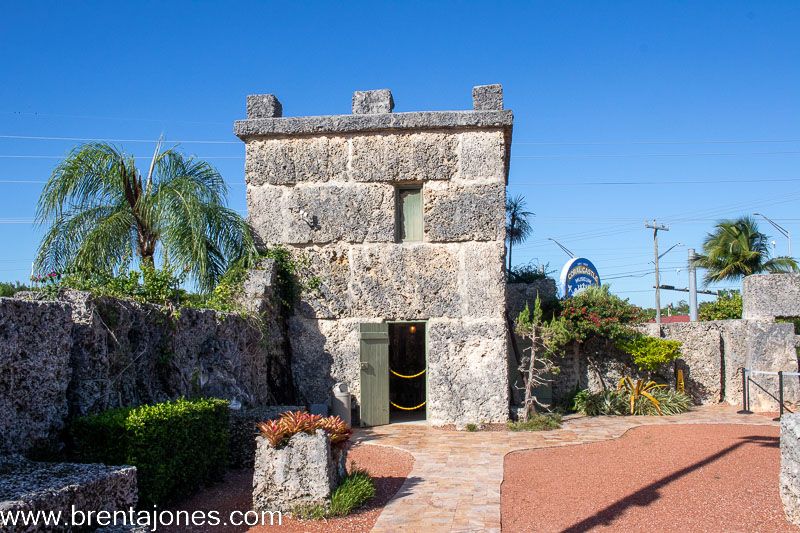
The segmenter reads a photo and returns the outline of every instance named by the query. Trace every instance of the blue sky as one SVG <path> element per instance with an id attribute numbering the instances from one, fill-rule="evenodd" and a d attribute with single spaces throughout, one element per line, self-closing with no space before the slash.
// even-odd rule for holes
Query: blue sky
<path id="1" fill-rule="evenodd" d="M 272 92 L 283 101 L 285 115 L 348 114 L 352 90 L 391 87 L 398 111 L 470 108 L 473 84 L 503 83 L 506 107 L 516 112 L 509 194 L 525 194 L 535 215 L 535 235 L 513 255 L 518 263 L 534 259 L 558 269 L 567 257 L 546 238 L 554 237 L 578 254 L 591 258 L 615 290 L 640 305 L 652 305 L 652 237 L 642 220 L 656 218 L 672 228 L 661 236 L 662 251 L 678 242 L 699 248 L 705 234 L 718 218 L 761 211 L 800 235 L 800 59 L 800 2 L 486 2 L 319 2 L 155 2 L 5 3 L 0 29 L 0 280 L 27 279 L 40 233 L 30 224 L 41 183 L 76 141 L 10 138 L 20 136 L 153 140 L 163 133 L 168 140 L 208 140 L 228 143 L 183 143 L 183 150 L 214 162 L 229 182 L 231 206 L 244 211 L 243 147 L 231 133 L 233 120 L 243 117 L 247 93 Z M 663 258 L 663 283 L 686 287 L 686 246 L 675 249 Z M 142 157 L 152 152 L 153 143 L 121 142 L 123 149 Z M 682 293 L 662 293 L 662 303 L 686 298 Z M 778 253 L 786 253 L 786 239 L 774 234 Z"/>

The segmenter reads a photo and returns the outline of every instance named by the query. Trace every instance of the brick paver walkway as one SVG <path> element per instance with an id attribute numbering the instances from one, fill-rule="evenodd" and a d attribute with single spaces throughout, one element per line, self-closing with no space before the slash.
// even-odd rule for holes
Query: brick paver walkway
<path id="1" fill-rule="evenodd" d="M 771 419 L 757 415 L 739 415 L 734 408 L 726 406 L 705 406 L 681 415 L 662 417 L 584 417 L 567 420 L 559 430 L 542 432 L 463 432 L 438 430 L 425 425 L 398 424 L 358 431 L 357 439 L 361 442 L 397 447 L 411 453 L 415 460 L 413 469 L 403 486 L 382 512 L 373 530 L 377 532 L 420 531 L 430 532 L 437 531 L 500 531 L 500 488 L 503 478 L 503 459 L 507 453 L 517 450 L 588 443 L 617 438 L 633 427 L 654 424 L 740 424 L 777 425 Z"/>

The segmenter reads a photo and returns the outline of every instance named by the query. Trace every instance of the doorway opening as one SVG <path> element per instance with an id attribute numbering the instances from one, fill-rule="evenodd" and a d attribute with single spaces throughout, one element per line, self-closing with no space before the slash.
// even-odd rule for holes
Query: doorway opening
<path id="1" fill-rule="evenodd" d="M 426 420 L 426 385 L 427 381 L 426 332 L 424 322 L 389 323 L 389 372 L 390 422 L 394 423 L 403 422 L 422 421 Z"/>

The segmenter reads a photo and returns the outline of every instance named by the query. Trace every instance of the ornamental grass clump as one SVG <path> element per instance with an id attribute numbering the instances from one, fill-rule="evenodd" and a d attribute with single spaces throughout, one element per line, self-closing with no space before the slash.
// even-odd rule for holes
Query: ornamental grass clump
<path id="1" fill-rule="evenodd" d="M 352 435 L 352 429 L 338 416 L 325 417 L 300 411 L 286 411 L 276 420 L 269 420 L 258 423 L 257 427 L 262 435 L 273 447 L 278 448 L 285 445 L 291 437 L 299 433 L 313 434 L 318 429 L 325 431 L 333 445 L 342 446 Z"/>
<path id="2" fill-rule="evenodd" d="M 353 464 L 350 472 L 332 494 L 330 502 L 326 504 L 299 506 L 293 510 L 293 514 L 296 518 L 318 520 L 329 518 L 347 516 L 373 498 L 376 494 L 376 485 L 367 470 L 357 467 Z"/>
<path id="3" fill-rule="evenodd" d="M 588 416 L 611 415 L 673 415 L 689 411 L 692 405 L 692 400 L 687 394 L 664 387 L 658 387 L 647 390 L 648 394 L 657 402 L 657 406 L 648 398 L 642 395 L 634 398 L 632 413 L 630 402 L 633 394 L 628 390 L 607 389 L 596 393 L 585 390 L 579 391 L 575 396 L 573 406 L 574 410 Z"/>

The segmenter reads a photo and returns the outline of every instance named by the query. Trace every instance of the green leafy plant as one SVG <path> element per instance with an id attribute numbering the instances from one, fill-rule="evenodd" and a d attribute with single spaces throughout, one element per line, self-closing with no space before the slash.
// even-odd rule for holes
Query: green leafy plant
<path id="1" fill-rule="evenodd" d="M 611 415 L 630 415 L 630 394 L 626 391 L 618 391 L 614 389 L 607 389 L 594 394 L 588 390 L 582 390 L 576 394 L 573 406 L 574 410 L 588 416 Z M 660 413 L 653 403 L 642 396 L 635 400 L 634 415 L 673 415 L 688 411 L 692 405 L 692 400 L 687 394 L 664 388 L 657 388 L 648 391 L 658 402 Z"/>
<path id="2" fill-rule="evenodd" d="M 465 427 L 466 431 L 471 432 L 476 432 L 479 430 L 479 426 L 477 424 L 473 423 L 467 423 Z"/>
<path id="3" fill-rule="evenodd" d="M 159 142 L 145 176 L 136 165 L 135 158 L 106 143 L 89 143 L 76 148 L 58 165 L 45 185 L 38 202 L 36 223 L 47 227 L 36 257 L 36 270 L 41 273 L 74 271 L 111 273 L 126 269 L 135 257 L 141 265 L 154 266 L 157 253 L 186 268 L 190 277 L 204 293 L 210 291 L 233 260 L 255 254 L 255 247 L 249 227 L 240 215 L 226 206 L 227 188 L 220 173 L 207 162 L 187 157 L 173 149 L 162 150 Z"/>
<path id="4" fill-rule="evenodd" d="M 512 267 L 508 274 L 508 283 L 532 283 L 536 281 L 551 278 L 554 271 L 549 268 L 549 263 L 541 264 L 534 262 L 529 262 L 529 263 Z"/>
<path id="5" fill-rule="evenodd" d="M 317 520 L 334 517 L 341 517 L 349 515 L 352 511 L 363 505 L 375 496 L 376 490 L 374 481 L 366 470 L 358 468 L 353 464 L 348 475 L 342 481 L 332 494 L 330 503 L 326 505 L 313 505 L 301 506 L 293 510 L 293 516 L 302 519 L 312 519 Z"/>
<path id="6" fill-rule="evenodd" d="M 18 282 L 0 282 L 0 297 L 13 297 L 16 293 L 30 290 L 29 287 L 17 281 Z"/>
<path id="7" fill-rule="evenodd" d="M 681 354 L 680 350 L 681 342 L 675 340 L 671 340 L 638 334 L 626 339 L 619 340 L 616 344 L 618 348 L 630 354 L 635 365 L 642 371 L 654 372 L 666 364 L 670 363 L 679 358 Z"/>
<path id="8" fill-rule="evenodd" d="M 272 446 L 277 448 L 285 445 L 291 437 L 299 433 L 313 433 L 319 429 L 325 431 L 328 435 L 332 444 L 342 446 L 352 436 L 352 430 L 339 416 L 324 417 L 301 411 L 286 411 L 276 420 L 261 421 L 257 425 L 261 435 L 265 437 Z"/>
<path id="9" fill-rule="evenodd" d="M 539 414 L 531 416 L 527 421 L 509 421 L 507 424 L 508 429 L 512 431 L 544 431 L 557 429 L 561 427 L 562 418 L 561 415 L 553 413 L 546 414 Z"/>
<path id="10" fill-rule="evenodd" d="M 519 370 L 523 381 L 522 389 L 524 393 L 523 406 L 524 410 L 523 421 L 528 421 L 532 414 L 536 412 L 537 407 L 548 409 L 549 405 L 543 404 L 534 393 L 534 389 L 551 381 L 550 375 L 559 374 L 560 368 L 555 363 L 555 358 L 571 338 L 564 319 L 553 317 L 548 321 L 544 320 L 540 299 L 537 294 L 532 312 L 528 304 L 518 316 L 516 322 L 516 333 L 529 342 L 529 347 L 525 350 L 520 362 Z"/>
<path id="11" fill-rule="evenodd" d="M 114 409 L 99 414 L 76 419 L 69 428 L 76 458 L 82 462 L 99 462 L 109 464 L 128 464 L 136 466 L 140 505 L 163 504 L 187 496 L 202 485 L 222 479 L 228 457 L 229 423 L 228 401 L 204 398 L 196 400 L 179 400 L 131 408 Z"/>
<path id="12" fill-rule="evenodd" d="M 742 319 L 743 302 L 741 292 L 734 290 L 723 290 L 719 292 L 716 300 L 712 302 L 704 302 L 699 305 L 698 314 L 699 319 L 703 321 L 735 319 Z"/>

